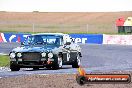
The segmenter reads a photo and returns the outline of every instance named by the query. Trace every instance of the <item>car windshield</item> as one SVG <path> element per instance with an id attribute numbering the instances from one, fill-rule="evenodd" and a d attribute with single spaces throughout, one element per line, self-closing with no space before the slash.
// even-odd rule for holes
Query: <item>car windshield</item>
<path id="1" fill-rule="evenodd" d="M 24 45 L 38 45 L 42 44 L 49 45 L 61 45 L 62 43 L 62 37 L 61 36 L 49 35 L 31 35 L 33 36 L 29 36 L 24 43 Z"/>

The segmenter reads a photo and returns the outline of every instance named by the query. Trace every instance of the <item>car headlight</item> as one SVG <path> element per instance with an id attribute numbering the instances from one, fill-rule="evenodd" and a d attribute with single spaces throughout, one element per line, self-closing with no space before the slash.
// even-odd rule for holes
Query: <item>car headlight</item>
<path id="1" fill-rule="evenodd" d="M 18 58 L 22 57 L 22 54 L 21 53 L 17 53 L 17 57 L 20 57 Z"/>
<path id="2" fill-rule="evenodd" d="M 15 58 L 15 53 L 10 53 L 10 58 Z"/>
<path id="3" fill-rule="evenodd" d="M 46 53 L 42 52 L 44 53 L 41 53 L 42 58 L 43 57 L 46 57 Z"/>
<path id="4" fill-rule="evenodd" d="M 53 57 L 53 54 L 52 53 L 48 53 L 48 57 L 51 58 Z"/>

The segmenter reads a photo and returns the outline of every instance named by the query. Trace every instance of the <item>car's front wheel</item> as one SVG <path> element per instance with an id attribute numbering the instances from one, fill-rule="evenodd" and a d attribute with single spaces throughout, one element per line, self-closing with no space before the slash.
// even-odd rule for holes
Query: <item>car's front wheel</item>
<path id="1" fill-rule="evenodd" d="M 78 56 L 80 55 L 77 55 L 75 60 L 72 65 L 72 68 L 79 68 L 81 61 L 80 57 Z"/>
<path id="2" fill-rule="evenodd" d="M 62 58 L 58 58 L 57 62 L 55 62 L 57 63 L 53 65 L 52 68 L 52 69 L 56 70 L 60 68 L 62 68 Z"/>
<path id="3" fill-rule="evenodd" d="M 10 66 L 11 71 L 19 71 L 21 69 L 17 66 L 11 65 Z"/>
<path id="4" fill-rule="evenodd" d="M 62 68 L 62 58 L 58 58 L 58 62 L 59 68 Z"/>
<path id="5" fill-rule="evenodd" d="M 46 66 L 47 69 L 51 69 L 51 66 Z"/>

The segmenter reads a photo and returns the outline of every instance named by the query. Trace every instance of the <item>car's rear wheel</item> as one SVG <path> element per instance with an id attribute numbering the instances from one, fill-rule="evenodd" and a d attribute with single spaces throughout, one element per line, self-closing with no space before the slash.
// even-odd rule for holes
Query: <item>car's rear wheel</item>
<path id="1" fill-rule="evenodd" d="M 80 55 L 77 55 L 75 60 L 72 65 L 72 68 L 79 68 L 81 61 L 80 57 L 78 56 Z"/>

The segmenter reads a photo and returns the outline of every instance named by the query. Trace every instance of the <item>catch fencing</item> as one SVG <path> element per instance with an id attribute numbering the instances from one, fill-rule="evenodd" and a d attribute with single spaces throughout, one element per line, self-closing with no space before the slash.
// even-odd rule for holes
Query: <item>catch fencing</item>
<path id="1" fill-rule="evenodd" d="M 96 24 L 45 24 L 29 23 L 20 23 L 22 22 L 18 23 L 20 22 L 16 23 L 12 23 L 0 22 L 0 31 L 3 32 L 7 31 L 8 32 L 31 32 L 29 33 L 33 32 L 31 33 L 42 32 L 56 32 L 71 33 L 93 33 L 91 34 L 100 33 L 118 33 L 118 31 L 115 24 L 114 23 L 112 24 L 98 24 L 100 23 Z"/>

